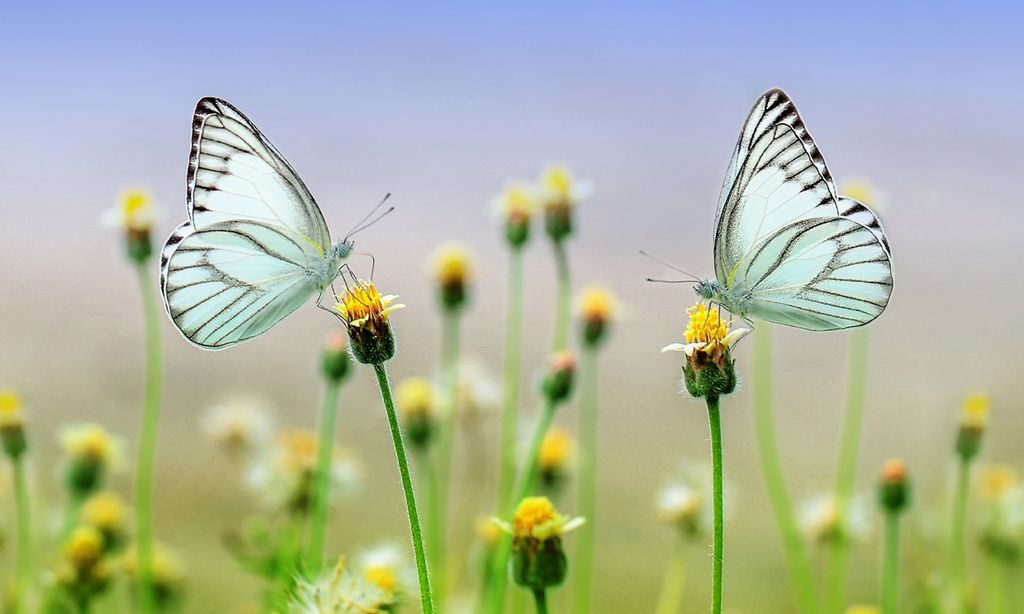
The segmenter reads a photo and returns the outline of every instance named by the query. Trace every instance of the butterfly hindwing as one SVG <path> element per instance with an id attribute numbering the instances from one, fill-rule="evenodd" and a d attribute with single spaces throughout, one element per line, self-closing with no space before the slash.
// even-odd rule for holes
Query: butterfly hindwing
<path id="1" fill-rule="evenodd" d="M 228 102 L 207 96 L 198 102 L 193 119 L 193 131 L 187 178 L 187 192 L 190 220 L 196 229 L 231 220 L 246 220 L 282 226 L 300 234 L 321 247 L 322 252 L 329 251 L 331 243 L 329 233 L 321 211 L 307 188 L 286 160 L 246 116 Z"/>
<path id="2" fill-rule="evenodd" d="M 206 349 L 221 349 L 261 334 L 306 302 L 317 289 L 307 274 L 318 256 L 304 238 L 284 228 L 251 221 L 234 220 L 215 223 L 198 230 L 189 221 L 178 227 L 168 240 L 161 257 L 161 287 L 167 312 L 174 324 L 189 341 Z"/>

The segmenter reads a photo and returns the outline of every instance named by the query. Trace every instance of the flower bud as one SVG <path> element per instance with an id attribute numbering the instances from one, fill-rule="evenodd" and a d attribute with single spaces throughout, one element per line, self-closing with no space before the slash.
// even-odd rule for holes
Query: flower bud
<path id="1" fill-rule="evenodd" d="M 102 492 L 91 497 L 85 504 L 82 511 L 82 520 L 85 525 L 95 528 L 102 534 L 105 551 L 117 550 L 123 543 L 127 533 L 126 524 L 126 518 L 128 511 L 123 499 L 114 492 Z"/>
<path id="2" fill-rule="evenodd" d="M 579 312 L 582 323 L 582 335 L 584 343 L 587 347 L 595 348 L 605 339 L 608 326 L 613 316 L 615 309 L 615 300 L 611 293 L 599 288 L 588 288 L 582 293 L 579 304 Z"/>
<path id="3" fill-rule="evenodd" d="M 573 211 L 577 202 L 586 195 L 587 190 L 575 182 L 570 172 L 565 167 L 553 166 L 546 170 L 542 175 L 539 190 L 545 213 L 545 228 L 549 237 L 556 243 L 560 243 L 573 232 Z"/>
<path id="4" fill-rule="evenodd" d="M 521 249 L 529 239 L 532 216 L 536 208 L 536 196 L 527 188 L 518 184 L 510 184 L 494 201 L 495 208 L 504 225 L 506 240 L 512 249 Z"/>
<path id="5" fill-rule="evenodd" d="M 124 233 L 126 254 L 130 260 L 138 264 L 143 264 L 149 260 L 153 253 L 151 238 L 151 230 L 157 216 L 149 194 L 140 190 L 132 190 L 122 196 L 118 206 L 104 215 L 104 221 L 109 225 L 117 227 Z"/>
<path id="6" fill-rule="evenodd" d="M 346 337 L 341 331 L 334 331 L 328 337 L 324 347 L 321 363 L 321 371 L 326 379 L 335 384 L 340 384 L 350 372 L 351 360 L 348 350 Z"/>
<path id="7" fill-rule="evenodd" d="M 402 381 L 397 387 L 395 394 L 397 408 L 400 414 L 403 428 L 407 440 L 414 446 L 421 449 L 426 448 L 432 439 L 435 432 L 436 415 L 434 387 L 426 378 L 410 378 Z"/>
<path id="8" fill-rule="evenodd" d="M 910 503 L 910 486 L 906 464 L 900 459 L 890 459 L 884 465 L 880 475 L 878 490 L 878 496 L 879 504 L 884 511 L 896 513 L 903 511 Z"/>
<path id="9" fill-rule="evenodd" d="M 967 398 L 964 402 L 956 443 L 956 452 L 964 462 L 970 462 L 980 451 L 983 434 L 987 425 L 990 403 L 990 398 L 986 395 L 977 394 Z"/>
<path id="10" fill-rule="evenodd" d="M 549 401 L 556 404 L 566 401 L 570 396 L 574 382 L 575 370 L 575 360 L 571 352 L 565 351 L 554 355 L 550 358 L 547 371 L 542 382 L 542 392 Z"/>
<path id="11" fill-rule="evenodd" d="M 538 455 L 538 467 L 539 475 L 543 484 L 550 489 L 554 490 L 560 486 L 569 470 L 569 466 L 575 446 L 572 436 L 565 430 L 557 426 L 552 426 L 546 433 L 542 441 Z"/>
<path id="12" fill-rule="evenodd" d="M 434 255 L 433 260 L 434 273 L 438 284 L 440 301 L 443 308 L 447 311 L 457 311 L 465 305 L 468 299 L 468 287 L 470 276 L 470 262 L 467 248 L 460 243 L 447 243 L 438 248 Z"/>
<path id="13" fill-rule="evenodd" d="M 340 302 L 335 305 L 346 325 L 350 340 L 350 351 L 355 359 L 364 364 L 380 364 L 392 358 L 396 352 L 395 340 L 388 317 L 390 313 L 405 306 L 392 303 L 398 297 L 393 295 L 381 296 L 373 283 L 359 280 L 353 289 L 347 289 L 344 296 L 339 296 Z"/>
<path id="14" fill-rule="evenodd" d="M 16 394 L 10 391 L 0 391 L 0 442 L 6 455 L 13 460 L 19 459 L 26 452 L 27 444 L 24 428 L 24 421 L 21 410 L 21 400 Z"/>
<path id="15" fill-rule="evenodd" d="M 87 423 L 64 428 L 60 434 L 61 443 L 67 458 L 67 466 L 65 474 L 65 484 L 73 498 L 82 499 L 90 495 L 101 486 L 111 468 L 120 457 L 120 443 L 104 428 L 97 424 Z"/>
<path id="16" fill-rule="evenodd" d="M 562 545 L 561 536 L 584 524 L 582 518 L 569 519 L 558 513 L 547 497 L 527 497 L 518 505 L 512 526 L 503 525 L 504 529 L 513 534 L 512 554 L 513 578 L 518 585 L 535 590 L 542 590 L 561 584 L 567 575 L 568 563 Z"/>
<path id="17" fill-rule="evenodd" d="M 728 324 L 722 321 L 717 308 L 698 303 L 687 310 L 689 321 L 684 334 L 686 344 L 675 343 L 665 347 L 662 351 L 682 351 L 686 357 L 683 367 L 684 376 L 683 380 L 688 393 L 696 398 L 707 397 L 719 397 L 733 392 L 736 388 L 737 380 L 734 361 L 731 356 L 730 347 L 742 337 L 749 333 L 749 329 L 741 328 L 730 331 Z"/>

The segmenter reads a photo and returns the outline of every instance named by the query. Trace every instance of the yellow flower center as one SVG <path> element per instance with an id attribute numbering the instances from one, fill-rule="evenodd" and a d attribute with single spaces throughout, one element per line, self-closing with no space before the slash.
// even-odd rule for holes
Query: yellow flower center
<path id="1" fill-rule="evenodd" d="M 570 457 L 573 446 L 573 440 L 567 432 L 560 428 L 552 427 L 545 435 L 540 448 L 538 461 L 541 470 L 555 470 L 564 466 Z"/>
<path id="2" fill-rule="evenodd" d="M 318 443 L 316 435 L 310 432 L 297 430 L 286 432 L 280 435 L 279 442 L 281 449 L 281 464 L 285 470 L 299 470 L 312 469 L 316 465 L 318 457 Z"/>
<path id="3" fill-rule="evenodd" d="M 19 396 L 11 391 L 0 391 L 0 426 L 14 426 L 22 423 L 21 408 L 21 400 Z"/>
<path id="4" fill-rule="evenodd" d="M 568 169 L 562 166 L 552 166 L 545 171 L 541 180 L 543 187 L 553 193 L 558 199 L 567 200 L 570 198 L 573 181 L 572 175 Z"/>
<path id="5" fill-rule="evenodd" d="M 75 529 L 68 542 L 65 552 L 67 558 L 75 568 L 88 568 L 94 565 L 99 559 L 102 553 L 103 545 L 103 536 L 96 528 L 86 526 Z"/>
<path id="6" fill-rule="evenodd" d="M 501 528 L 497 522 L 491 517 L 478 519 L 476 527 L 478 536 L 487 546 L 496 545 L 502 534 Z"/>
<path id="7" fill-rule="evenodd" d="M 399 409 L 405 417 L 425 417 L 432 413 L 434 402 L 434 392 L 432 384 L 425 378 L 416 377 L 404 380 L 398 387 L 396 391 L 396 399 Z"/>
<path id="8" fill-rule="evenodd" d="M 546 497 L 527 497 L 518 505 L 514 519 L 514 526 L 515 534 L 524 537 L 532 536 L 537 528 L 557 521 L 559 516 L 550 500 Z"/>
<path id="9" fill-rule="evenodd" d="M 584 320 L 591 321 L 604 321 L 610 319 L 615 307 L 613 295 L 606 290 L 598 288 L 591 288 L 584 291 L 580 300 L 580 312 Z"/>
<path id="10" fill-rule="evenodd" d="M 460 243 L 448 243 L 440 247 L 434 255 L 433 264 L 435 275 L 441 285 L 464 284 L 469 274 L 470 268 L 468 250 Z"/>
<path id="11" fill-rule="evenodd" d="M 360 327 L 365 326 L 369 323 L 385 323 L 390 312 L 405 306 L 398 304 L 392 304 L 396 296 L 381 296 L 373 283 L 359 279 L 353 288 L 346 289 L 344 296 L 339 296 L 340 302 L 336 304 L 336 309 L 350 327 Z"/>
<path id="12" fill-rule="evenodd" d="M 122 197 L 120 209 L 123 221 L 126 228 L 133 230 L 147 230 L 151 227 L 153 220 L 153 215 L 152 200 L 148 193 L 140 190 L 133 190 L 128 192 Z"/>
<path id="13" fill-rule="evenodd" d="M 981 394 L 976 394 L 965 399 L 963 406 L 963 413 L 961 421 L 961 425 L 969 428 L 984 429 L 987 424 L 990 405 L 990 399 L 987 395 Z"/>
<path id="14" fill-rule="evenodd" d="M 83 519 L 86 524 L 102 530 L 111 531 L 118 530 L 123 526 L 125 513 L 125 506 L 120 497 L 113 493 L 99 493 L 89 500 L 83 510 Z"/>
<path id="15" fill-rule="evenodd" d="M 113 455 L 113 443 L 108 432 L 99 425 L 89 424 L 77 428 L 67 434 L 64 442 L 67 453 L 74 458 L 86 458 L 104 462 L 109 461 Z"/>
<path id="16" fill-rule="evenodd" d="M 722 341 L 727 336 L 729 331 L 727 326 L 721 319 L 717 307 L 707 307 L 701 302 L 686 310 L 690 320 L 683 335 L 687 343 L 705 343 L 709 344 Z"/>
<path id="17" fill-rule="evenodd" d="M 989 501 L 997 501 L 1002 498 L 1005 494 L 1017 486 L 1019 482 L 1018 476 L 1012 468 L 1002 465 L 998 465 L 989 468 L 982 474 L 980 484 L 981 493 L 983 498 Z"/>
<path id="18" fill-rule="evenodd" d="M 524 221 L 529 220 L 532 215 L 535 208 L 535 201 L 533 196 L 528 189 L 520 185 L 510 185 L 503 193 L 501 199 L 501 212 L 506 218 Z"/>
<path id="19" fill-rule="evenodd" d="M 365 569 L 364 574 L 365 578 L 370 582 L 387 591 L 394 591 L 397 585 L 397 578 L 394 570 L 387 566 L 370 566 Z"/>

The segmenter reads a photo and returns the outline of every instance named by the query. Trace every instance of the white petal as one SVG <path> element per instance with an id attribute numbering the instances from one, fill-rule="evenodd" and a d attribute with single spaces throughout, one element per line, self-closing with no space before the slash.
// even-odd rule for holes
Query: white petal
<path id="1" fill-rule="evenodd" d="M 721 341 L 722 345 L 729 347 L 748 334 L 753 331 L 748 328 L 740 328 L 732 331 L 725 336 Z"/>
<path id="2" fill-rule="evenodd" d="M 662 353 L 673 351 L 681 352 L 684 351 L 684 345 L 680 343 L 673 343 L 663 347 L 661 350 Z"/>

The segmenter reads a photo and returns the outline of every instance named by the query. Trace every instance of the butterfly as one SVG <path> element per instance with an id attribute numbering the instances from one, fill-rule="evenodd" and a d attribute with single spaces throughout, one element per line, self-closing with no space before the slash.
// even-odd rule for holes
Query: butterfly
<path id="1" fill-rule="evenodd" d="M 332 243 L 322 212 L 304 183 L 285 159 L 249 119 L 234 106 L 219 98 L 207 97 L 198 101 L 192 123 L 192 137 L 187 174 L 187 221 L 173 230 L 161 253 L 160 285 L 166 310 L 175 327 L 194 345 L 211 351 L 227 348 L 262 334 L 319 293 L 318 306 L 326 288 L 338 277 L 354 246 L 351 236 L 376 220 L 368 221 L 379 205 L 343 239 Z"/>
<path id="2" fill-rule="evenodd" d="M 863 326 L 878 317 L 887 306 L 893 285 L 890 245 L 877 216 L 859 201 L 839 195 L 827 166 L 791 99 L 782 91 L 774 88 L 757 99 L 745 122 L 724 181 L 716 215 L 714 246 L 715 279 L 696 282 L 695 291 L 704 299 L 721 304 L 732 313 L 745 318 L 756 318 L 798 328 L 823 331 Z"/>

